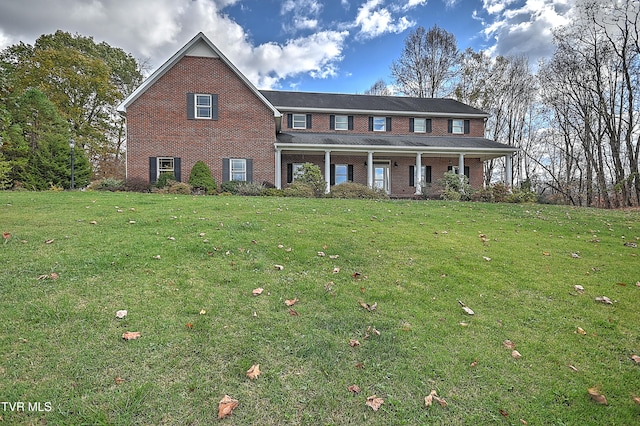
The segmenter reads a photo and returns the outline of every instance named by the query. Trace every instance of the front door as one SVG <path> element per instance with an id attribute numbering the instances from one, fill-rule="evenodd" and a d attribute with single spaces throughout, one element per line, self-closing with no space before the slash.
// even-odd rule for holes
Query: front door
<path id="1" fill-rule="evenodd" d="M 390 162 L 380 162 L 376 161 L 374 164 L 374 188 L 383 189 L 388 195 L 390 192 Z"/>

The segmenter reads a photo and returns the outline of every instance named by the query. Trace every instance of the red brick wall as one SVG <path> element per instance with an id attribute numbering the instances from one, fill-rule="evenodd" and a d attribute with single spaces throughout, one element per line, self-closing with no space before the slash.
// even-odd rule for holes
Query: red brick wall
<path id="1" fill-rule="evenodd" d="M 181 157 L 182 181 L 187 181 L 191 170 L 196 161 L 203 160 L 211 169 L 218 184 L 223 183 L 222 158 L 253 158 L 253 181 L 260 183 L 264 181 L 273 182 L 275 162 L 274 152 L 275 128 L 273 113 L 220 59 L 186 56 L 171 68 L 127 108 L 127 168 L 128 178 L 149 179 L 149 157 Z M 187 93 L 218 94 L 218 120 L 187 120 Z"/>
<path id="2" fill-rule="evenodd" d="M 349 114 L 354 116 L 354 129 L 350 131 L 340 130 L 330 130 L 329 118 L 331 114 L 317 113 L 312 114 L 312 129 L 299 129 L 287 128 L 287 122 L 286 115 L 291 112 L 285 111 L 281 111 L 283 114 L 283 119 L 282 132 L 308 132 L 337 133 L 360 133 L 369 134 L 373 132 L 369 130 L 369 117 L 372 115 L 357 115 Z M 436 136 L 444 136 L 451 135 L 448 131 L 448 117 L 432 117 L 432 133 L 414 133 L 409 131 L 409 117 L 397 116 L 392 116 L 392 132 L 374 132 L 394 135 L 413 135 Z M 456 136 L 467 137 L 484 137 L 484 118 L 473 118 L 468 121 L 470 121 L 470 133 Z M 348 115 L 346 114 L 335 114 L 338 115 Z"/>

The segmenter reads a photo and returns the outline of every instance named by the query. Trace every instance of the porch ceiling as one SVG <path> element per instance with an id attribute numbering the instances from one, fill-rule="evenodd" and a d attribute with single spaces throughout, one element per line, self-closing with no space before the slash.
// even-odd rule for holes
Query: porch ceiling
<path id="1" fill-rule="evenodd" d="M 296 132 L 294 133 L 279 133 L 277 137 L 276 148 L 285 151 L 303 153 L 331 151 L 355 154 L 365 154 L 370 151 L 398 155 L 415 155 L 420 152 L 423 156 L 453 157 L 463 154 L 470 158 L 478 158 L 486 160 L 512 154 L 518 149 L 486 138 L 453 136 L 415 136 L 411 135 L 355 134 L 323 133 Z"/>

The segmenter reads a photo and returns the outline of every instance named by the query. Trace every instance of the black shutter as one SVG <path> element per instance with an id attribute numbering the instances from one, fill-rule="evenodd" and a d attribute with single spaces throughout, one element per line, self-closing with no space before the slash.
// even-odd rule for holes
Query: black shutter
<path id="1" fill-rule="evenodd" d="M 312 114 L 307 114 L 306 117 L 306 127 L 307 129 L 311 129 L 312 127 Z"/>
<path id="2" fill-rule="evenodd" d="M 292 163 L 288 163 L 287 166 L 287 183 L 292 183 L 293 181 L 293 165 Z"/>
<path id="3" fill-rule="evenodd" d="M 253 182 L 253 160 L 251 159 L 246 159 L 246 178 L 247 182 Z"/>
<path id="4" fill-rule="evenodd" d="M 353 130 L 354 128 L 354 116 L 348 116 L 348 130 Z"/>
<path id="5" fill-rule="evenodd" d="M 335 164 L 331 164 L 330 167 L 330 186 L 335 185 Z"/>
<path id="6" fill-rule="evenodd" d="M 470 120 L 464 120 L 464 134 L 469 134 L 470 132 Z"/>
<path id="7" fill-rule="evenodd" d="M 431 166 L 425 166 L 425 183 L 430 183 L 432 182 L 431 171 Z"/>
<path id="8" fill-rule="evenodd" d="M 410 187 L 414 187 L 415 185 L 415 166 L 411 165 L 413 166 L 409 166 L 409 185 Z"/>
<path id="9" fill-rule="evenodd" d="M 288 115 L 287 113 L 287 128 L 292 128 L 293 126 L 293 116 L 290 112 Z"/>
<path id="10" fill-rule="evenodd" d="M 431 133 L 432 131 L 432 120 L 430 119 L 426 119 L 426 131 L 427 133 Z"/>
<path id="11" fill-rule="evenodd" d="M 177 157 L 175 158 L 174 159 L 174 178 L 175 176 L 177 182 L 181 182 L 181 158 Z"/>
<path id="12" fill-rule="evenodd" d="M 373 127 L 374 118 L 373 117 L 369 117 L 369 131 L 373 131 L 374 130 Z"/>
<path id="13" fill-rule="evenodd" d="M 149 157 L 149 182 L 154 184 L 157 180 L 157 158 L 155 157 Z"/>
<path id="14" fill-rule="evenodd" d="M 195 119 L 195 97 L 194 93 L 187 93 L 187 118 L 190 119 Z"/>
<path id="15" fill-rule="evenodd" d="M 448 121 L 448 133 L 453 133 L 453 121 L 454 120 L 450 119 Z"/>
<path id="16" fill-rule="evenodd" d="M 386 117 L 386 130 L 387 132 L 391 132 L 392 128 L 391 124 L 392 120 L 391 117 Z"/>
<path id="17" fill-rule="evenodd" d="M 330 124 L 329 122 L 330 130 L 335 130 L 335 115 L 330 115 L 329 120 L 330 118 Z"/>
<path id="18" fill-rule="evenodd" d="M 414 118 L 409 118 L 409 132 L 414 132 Z M 412 184 L 411 186 L 413 186 Z"/>
<path id="19" fill-rule="evenodd" d="M 464 166 L 464 174 L 469 180 L 470 176 L 470 170 L 469 166 Z"/>
<path id="20" fill-rule="evenodd" d="M 222 181 L 225 182 L 230 180 L 230 159 L 228 158 L 223 158 L 222 161 L 223 162 L 222 169 Z"/>
<path id="21" fill-rule="evenodd" d="M 218 95 L 216 94 L 211 94 L 211 119 L 214 120 L 218 120 Z"/>

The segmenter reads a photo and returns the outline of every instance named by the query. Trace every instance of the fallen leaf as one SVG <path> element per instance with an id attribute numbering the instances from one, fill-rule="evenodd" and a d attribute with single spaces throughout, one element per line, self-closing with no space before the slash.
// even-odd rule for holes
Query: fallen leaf
<path id="1" fill-rule="evenodd" d="M 3 231 L 2 236 L 4 240 L 9 240 L 11 237 L 11 233 L 7 232 L 4 232 Z"/>
<path id="2" fill-rule="evenodd" d="M 485 243 L 489 240 L 488 239 L 485 234 L 479 234 L 479 237 L 483 243 Z"/>
<path id="3" fill-rule="evenodd" d="M 155 255 L 157 256 L 153 256 L 154 259 L 159 260 L 161 259 L 161 256 L 159 255 Z"/>
<path id="4" fill-rule="evenodd" d="M 475 367 L 477 366 L 479 362 L 478 361 L 477 359 L 475 360 L 474 361 L 470 363 L 470 367 L 474 368 Z"/>
<path id="5" fill-rule="evenodd" d="M 360 342 L 358 340 L 354 339 L 350 339 L 349 341 L 349 345 L 352 347 L 356 347 L 360 345 Z"/>
<path id="6" fill-rule="evenodd" d="M 587 334 L 585 330 L 580 327 L 579 328 L 578 326 L 576 331 L 578 334 L 585 335 Z"/>
<path id="7" fill-rule="evenodd" d="M 97 221 L 93 220 L 94 221 L 90 221 L 89 224 L 96 225 L 97 223 Z"/>
<path id="8" fill-rule="evenodd" d="M 284 301 L 285 305 L 289 307 L 295 305 L 299 300 L 296 298 L 288 300 L 286 300 Z"/>
<path id="9" fill-rule="evenodd" d="M 640 356 L 633 354 L 635 355 L 631 355 L 631 359 L 635 362 L 639 364 L 640 364 Z"/>
<path id="10" fill-rule="evenodd" d="M 249 379 L 254 380 L 262 373 L 259 368 L 259 364 L 254 364 L 246 373 L 246 375 Z"/>
<path id="11" fill-rule="evenodd" d="M 139 332 L 130 332 L 128 331 L 122 334 L 122 338 L 127 341 L 129 340 L 133 340 L 141 337 L 141 333 Z"/>
<path id="12" fill-rule="evenodd" d="M 231 415 L 234 409 L 239 405 L 239 401 L 234 399 L 227 395 L 225 395 L 219 403 L 219 407 L 218 418 L 221 419 Z"/>
<path id="13" fill-rule="evenodd" d="M 578 369 L 574 366 L 570 364 L 567 366 L 573 371 L 578 372 Z"/>
<path id="14" fill-rule="evenodd" d="M 595 300 L 596 301 L 606 304 L 611 304 L 613 303 L 609 298 L 605 296 L 600 296 L 602 297 L 596 297 Z"/>
<path id="15" fill-rule="evenodd" d="M 511 350 L 515 349 L 516 345 L 511 341 L 507 339 L 503 341 L 503 345 L 506 349 L 510 349 Z"/>
<path id="16" fill-rule="evenodd" d="M 598 404 L 607 405 L 607 401 L 605 396 L 601 394 L 599 390 L 595 387 L 588 389 L 588 393 L 592 399 L 593 400 Z"/>
<path id="17" fill-rule="evenodd" d="M 502 416 L 507 417 L 509 416 L 508 412 L 502 409 L 499 410 L 499 411 Z"/>
<path id="18" fill-rule="evenodd" d="M 199 313 L 200 315 L 204 315 L 206 314 L 206 310 L 205 309 L 201 309 Z"/>
<path id="19" fill-rule="evenodd" d="M 278 270 L 283 270 L 284 268 L 284 266 L 282 265 L 276 264 L 275 263 L 274 268 Z"/>
<path id="20" fill-rule="evenodd" d="M 119 376 L 114 379 L 114 380 L 117 385 L 121 384 L 125 382 L 126 381 Z"/>
<path id="21" fill-rule="evenodd" d="M 573 258 L 578 258 L 582 257 L 577 253 L 573 253 L 572 251 L 571 256 Z"/>
<path id="22" fill-rule="evenodd" d="M 545 256 L 550 256 L 550 252 L 546 251 L 545 250 L 542 254 Z"/>
<path id="23" fill-rule="evenodd" d="M 355 272 L 352 274 L 352 278 L 357 279 L 361 277 L 361 273 L 359 272 Z"/>
<path id="24" fill-rule="evenodd" d="M 261 295 L 264 290 L 263 288 L 257 288 L 252 291 L 252 295 L 255 296 Z"/>
<path id="25" fill-rule="evenodd" d="M 348 386 L 348 391 L 353 393 L 355 394 L 359 394 L 361 391 L 361 389 L 355 384 Z"/>
<path id="26" fill-rule="evenodd" d="M 171 241 L 175 241 L 176 239 L 175 237 L 169 236 L 171 237 L 166 238 Z"/>
<path id="27" fill-rule="evenodd" d="M 483 259 L 488 262 L 492 260 L 491 258 L 484 256 L 483 255 Z"/>
<path id="28" fill-rule="evenodd" d="M 339 267 L 335 267 L 332 272 L 332 273 L 336 274 L 340 272 L 340 268 Z"/>
<path id="29" fill-rule="evenodd" d="M 128 313 L 127 310 L 118 310 L 115 315 L 116 315 L 116 318 L 122 319 L 127 316 Z"/>
<path id="30" fill-rule="evenodd" d="M 371 305 L 367 303 L 363 302 L 359 302 L 360 306 L 365 309 L 371 312 L 372 311 L 376 310 L 377 306 L 377 302 Z"/>
<path id="31" fill-rule="evenodd" d="M 435 400 L 439 405 L 443 407 L 447 407 L 448 405 L 448 403 L 444 399 L 437 396 L 438 395 L 433 395 L 434 402 Z"/>
<path id="32" fill-rule="evenodd" d="M 433 395 L 435 391 L 432 391 L 432 393 L 425 397 L 425 405 L 426 407 L 430 407 L 432 405 L 433 401 Z"/>
<path id="33" fill-rule="evenodd" d="M 320 251 L 316 253 L 318 254 L 317 255 L 320 257 L 325 257 L 325 253 L 321 251 Z"/>
<path id="34" fill-rule="evenodd" d="M 640 397 L 636 396 L 633 396 L 633 400 L 636 404 L 640 404 Z"/>
<path id="35" fill-rule="evenodd" d="M 299 316 L 299 313 L 293 309 L 289 309 L 288 311 L 291 316 Z"/>
<path id="36" fill-rule="evenodd" d="M 186 323 L 185 326 L 190 329 L 194 328 L 193 327 L 193 324 L 191 323 Z"/>
<path id="37" fill-rule="evenodd" d="M 513 350 L 511 354 L 511 356 L 515 359 L 519 359 L 523 356 L 516 350 Z"/>
<path id="38" fill-rule="evenodd" d="M 384 402 L 383 398 L 379 398 L 375 395 L 373 395 L 368 397 L 365 404 L 373 409 L 373 411 L 377 411 Z"/>
<path id="39" fill-rule="evenodd" d="M 528 422 L 526 420 L 522 419 L 520 419 L 521 424 L 526 425 L 528 425 Z"/>
<path id="40" fill-rule="evenodd" d="M 470 315 L 474 315 L 475 314 L 473 310 L 466 306 L 463 306 L 462 308 L 464 312 Z"/>
<path id="41" fill-rule="evenodd" d="M 44 243 L 47 244 L 51 244 L 56 240 L 54 239 L 48 239 L 47 241 L 46 239 Z"/>
<path id="42" fill-rule="evenodd" d="M 329 255 L 330 260 L 331 259 L 335 259 L 334 260 L 339 258 L 339 255 Z"/>
<path id="43" fill-rule="evenodd" d="M 579 285 L 574 285 L 574 290 L 575 290 L 580 294 L 584 293 L 584 291 L 585 291 L 583 286 Z"/>

